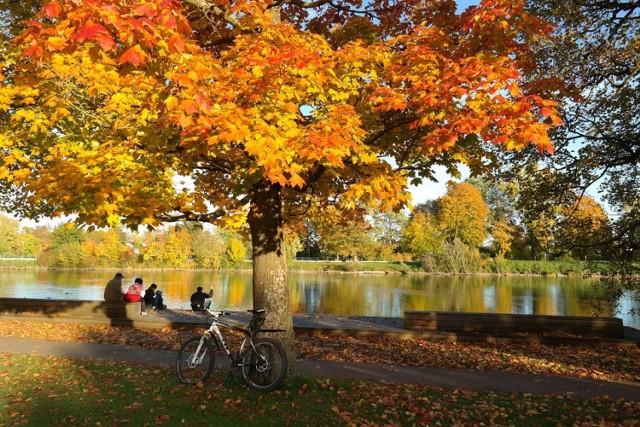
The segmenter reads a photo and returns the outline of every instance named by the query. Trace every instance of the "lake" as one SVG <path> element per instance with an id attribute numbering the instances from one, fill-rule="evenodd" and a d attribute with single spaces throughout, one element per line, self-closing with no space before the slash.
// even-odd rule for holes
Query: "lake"
<path id="1" fill-rule="evenodd" d="M 296 313 L 401 317 L 405 310 L 415 310 L 583 316 L 593 316 L 591 301 L 596 294 L 597 279 L 541 277 L 443 276 L 379 274 L 301 273 L 294 272 L 289 275 L 290 296 L 292 311 Z M 136 277 L 143 277 L 145 288 L 155 282 L 161 290 L 168 308 L 177 309 L 189 308 L 189 297 L 199 285 L 207 292 L 210 287 L 214 289 L 214 308 L 237 310 L 252 307 L 252 276 L 250 272 L 221 273 L 209 271 L 125 271 L 124 283 L 131 284 Z M 102 300 L 105 285 L 118 270 L 60 271 L 38 270 L 3 270 L 0 276 L 0 297 L 88 300 Z M 640 303 L 625 298 L 622 302 L 622 313 L 602 313 L 603 317 L 612 315 L 622 318 L 625 325 L 640 329 L 640 317 L 626 314 L 629 308 L 640 309 Z"/>

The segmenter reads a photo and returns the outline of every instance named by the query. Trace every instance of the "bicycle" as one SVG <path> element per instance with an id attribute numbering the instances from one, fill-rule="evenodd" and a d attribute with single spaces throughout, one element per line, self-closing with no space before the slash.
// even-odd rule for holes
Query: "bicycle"
<path id="1" fill-rule="evenodd" d="M 284 348 L 278 341 L 270 338 L 255 338 L 259 332 L 283 332 L 283 330 L 261 330 L 266 316 L 266 310 L 248 310 L 252 317 L 248 325 L 244 328 L 228 324 L 220 320 L 223 316 L 231 314 L 221 311 L 215 311 L 203 310 L 208 315 L 207 319 L 212 318 L 211 326 L 200 336 L 191 338 L 183 343 L 178 353 L 176 364 L 176 371 L 178 378 L 182 383 L 191 385 L 206 381 L 213 371 L 215 364 L 215 357 L 214 342 L 217 351 L 224 351 L 231 361 L 230 379 L 234 378 L 236 372 L 240 371 L 245 383 L 252 389 L 266 392 L 274 389 L 282 383 L 287 371 L 287 360 Z M 238 352 L 234 355 L 227 344 L 220 331 L 219 326 L 243 333 L 244 337 L 240 345 Z"/>

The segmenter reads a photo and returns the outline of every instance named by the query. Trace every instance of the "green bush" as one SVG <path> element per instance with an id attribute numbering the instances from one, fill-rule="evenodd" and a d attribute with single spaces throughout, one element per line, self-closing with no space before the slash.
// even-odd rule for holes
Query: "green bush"
<path id="1" fill-rule="evenodd" d="M 287 263 L 290 271 L 333 271 L 350 272 L 365 271 L 392 272 L 407 273 L 421 270 L 419 263 L 411 262 L 387 261 L 365 262 L 322 262 L 300 261 L 293 260 Z"/>
<path id="2" fill-rule="evenodd" d="M 35 260 L 20 260 L 16 259 L 14 260 L 0 260 L 0 267 L 5 268 L 33 268 L 38 266 Z"/>
<path id="3" fill-rule="evenodd" d="M 588 274 L 589 270 L 584 262 L 571 260 L 554 261 L 514 260 L 504 260 L 504 272 L 512 274 L 525 274 L 548 275 L 579 275 Z"/>
<path id="4" fill-rule="evenodd" d="M 445 243 L 442 248 L 442 252 L 434 254 L 426 254 L 421 261 L 422 270 L 428 272 L 435 273 L 439 272 L 448 273 L 475 273 L 480 271 L 480 266 L 481 260 L 478 251 L 466 245 L 461 241 L 457 239 L 450 243 Z"/>

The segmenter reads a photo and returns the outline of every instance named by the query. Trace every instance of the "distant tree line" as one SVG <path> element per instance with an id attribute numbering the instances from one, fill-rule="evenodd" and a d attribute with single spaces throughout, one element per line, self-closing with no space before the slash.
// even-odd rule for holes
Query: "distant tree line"
<path id="1" fill-rule="evenodd" d="M 607 260 L 606 253 L 591 243 L 611 238 L 611 229 L 606 212 L 596 201 L 585 195 L 576 195 L 564 204 L 557 204 L 551 213 L 528 208 L 529 194 L 526 186 L 503 182 L 491 182 L 476 178 L 463 183 L 451 184 L 443 197 L 416 206 L 412 213 L 373 213 L 364 221 L 346 220 L 331 222 L 332 215 L 327 215 L 325 222 L 307 223 L 307 234 L 303 237 L 304 255 L 344 258 L 355 260 L 376 259 L 420 262 L 423 270 L 431 272 L 501 272 L 505 260 Z"/>
<path id="2" fill-rule="evenodd" d="M 217 229 L 210 231 L 193 224 L 181 224 L 151 231 L 133 232 L 120 227 L 90 231 L 79 228 L 73 224 L 62 224 L 52 229 L 42 226 L 31 228 L 20 228 L 20 222 L 5 215 L 0 215 L 0 230 L 6 237 L 0 244 L 0 257 L 36 257 L 38 266 L 56 268 L 88 268 L 120 266 L 124 267 L 163 268 L 202 268 L 213 269 L 236 268 L 242 260 L 247 259 L 247 248 L 241 236 L 234 232 Z"/>
<path id="3" fill-rule="evenodd" d="M 509 184 L 491 184 L 478 178 L 467 182 L 451 184 L 443 197 L 415 207 L 412 213 L 372 213 L 364 221 L 341 217 L 328 212 L 322 221 L 304 222 L 297 229 L 287 228 L 285 232 L 285 245 L 288 258 L 313 257 L 355 261 L 364 260 L 417 261 L 424 271 L 463 273 L 483 271 L 501 272 L 505 260 L 550 260 L 554 259 L 605 260 L 602 250 L 589 246 L 592 241 L 612 235 L 607 214 L 596 201 L 586 196 L 576 196 L 565 205 L 557 205 L 552 215 L 528 208 L 528 196 L 525 188 Z M 152 231 L 133 232 L 120 228 L 114 228 L 88 231 L 71 224 L 60 225 L 51 230 L 46 227 L 20 229 L 18 221 L 3 215 L 0 219 L 0 230 L 6 237 L 0 244 L 0 255 L 37 257 L 39 265 L 45 267 L 85 267 L 136 266 L 152 268 L 178 268 L 191 267 L 217 269 L 237 267 L 240 261 L 250 257 L 250 244 L 245 233 L 216 228 L 209 230 L 193 223 L 181 224 Z"/>

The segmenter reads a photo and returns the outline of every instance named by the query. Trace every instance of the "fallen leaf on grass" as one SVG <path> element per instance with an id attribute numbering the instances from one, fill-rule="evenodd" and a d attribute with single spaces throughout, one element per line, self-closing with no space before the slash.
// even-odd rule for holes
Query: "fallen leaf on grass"
<path id="1" fill-rule="evenodd" d="M 296 349 L 298 358 L 331 360 L 338 362 L 360 362 L 410 366 L 459 369 L 494 370 L 518 373 L 555 374 L 564 376 L 612 381 L 640 382 L 640 348 L 629 346 L 594 347 L 580 346 L 549 346 L 538 343 L 514 344 L 501 343 L 481 344 L 392 338 L 386 337 L 350 337 L 317 334 L 311 335 L 301 334 L 296 336 Z M 197 334 L 199 329 L 191 327 L 152 329 L 140 329 L 99 325 L 67 324 L 60 325 L 37 322 L 11 321 L 0 321 L 0 335 L 24 337 L 53 341 L 90 342 L 126 345 L 148 349 L 177 350 L 186 339 Z M 239 335 L 232 335 L 229 340 L 232 344 L 239 339 Z"/>

